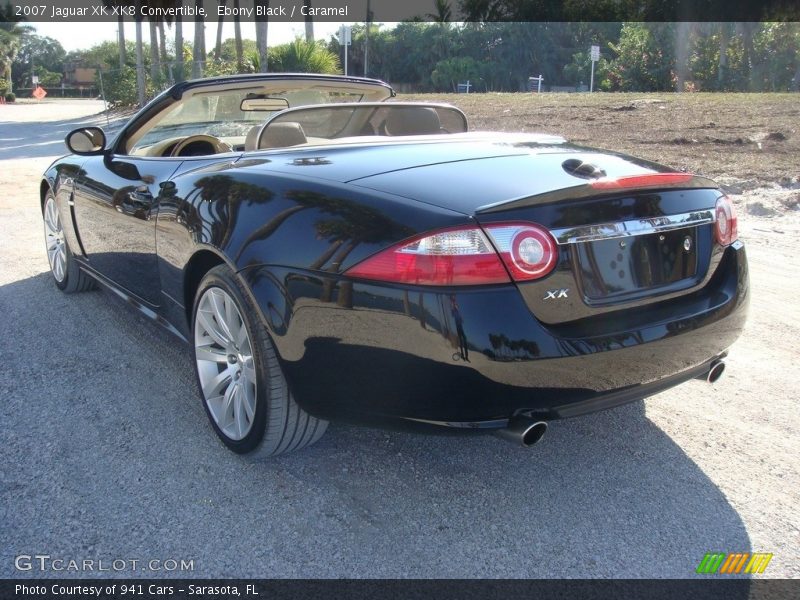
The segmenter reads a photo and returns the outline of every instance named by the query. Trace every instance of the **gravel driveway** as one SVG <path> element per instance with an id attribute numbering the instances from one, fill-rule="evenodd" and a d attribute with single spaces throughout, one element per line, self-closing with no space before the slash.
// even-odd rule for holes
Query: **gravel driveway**
<path id="1" fill-rule="evenodd" d="M 787 217 L 781 223 L 749 216 L 740 220 L 751 262 L 753 293 L 748 329 L 731 353 L 726 376 L 715 386 L 694 381 L 647 400 L 583 418 L 554 423 L 542 443 L 527 451 L 492 437 L 432 437 L 333 425 L 318 444 L 302 452 L 255 464 L 225 450 L 212 431 L 197 395 L 188 348 L 126 309 L 108 293 L 60 294 L 47 271 L 37 196 L 41 171 L 63 150 L 62 138 L 75 122 L 83 122 L 102 107 L 93 101 L 51 102 L 0 106 L 0 345 L 2 420 L 0 431 L 0 577 L 59 575 L 15 570 L 14 556 L 40 553 L 63 559 L 194 560 L 193 577 L 689 577 L 706 552 L 774 552 L 766 576 L 800 577 L 797 360 L 800 335 L 800 219 Z M 123 569 L 123 576 L 164 574 Z"/>

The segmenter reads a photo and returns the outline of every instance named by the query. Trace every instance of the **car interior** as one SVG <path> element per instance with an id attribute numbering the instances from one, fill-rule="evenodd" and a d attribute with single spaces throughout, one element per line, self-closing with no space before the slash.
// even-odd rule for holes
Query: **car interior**
<path id="1" fill-rule="evenodd" d="M 391 137 L 436 135 L 467 132 L 467 119 L 461 111 L 449 105 L 429 103 L 385 102 L 391 95 L 386 88 L 359 83 L 330 85 L 320 82 L 301 80 L 290 85 L 279 81 L 259 85 L 211 86 L 188 91 L 179 99 L 129 133 L 120 146 L 130 155 L 148 157 L 205 156 L 230 152 L 266 150 L 318 145 L 386 141 Z"/>

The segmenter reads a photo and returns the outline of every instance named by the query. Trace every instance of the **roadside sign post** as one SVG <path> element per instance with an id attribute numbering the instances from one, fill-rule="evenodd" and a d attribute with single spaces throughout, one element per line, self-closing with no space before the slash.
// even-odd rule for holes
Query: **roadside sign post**
<path id="1" fill-rule="evenodd" d="M 600 49 L 598 45 L 592 45 L 590 49 L 591 67 L 590 89 L 590 93 L 593 92 L 594 75 L 595 67 L 595 62 L 599 61 L 600 53 Z"/>
<path id="2" fill-rule="evenodd" d="M 339 30 L 339 41 L 340 45 L 344 47 L 344 74 L 348 76 L 348 48 L 351 44 L 351 27 L 343 24 Z"/>

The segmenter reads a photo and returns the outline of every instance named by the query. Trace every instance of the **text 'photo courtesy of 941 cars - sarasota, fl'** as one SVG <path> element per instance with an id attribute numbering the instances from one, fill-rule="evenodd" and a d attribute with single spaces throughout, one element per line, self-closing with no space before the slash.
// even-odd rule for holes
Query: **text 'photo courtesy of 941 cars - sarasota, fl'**
<path id="1" fill-rule="evenodd" d="M 48 167 L 39 188 L 47 253 L 55 285 L 68 294 L 102 286 L 191 346 L 201 398 L 215 432 L 233 452 L 270 456 L 306 447 L 321 437 L 330 421 L 444 432 L 493 432 L 527 447 L 538 442 L 553 419 L 575 416 L 644 398 L 696 377 L 714 382 L 724 371 L 724 356 L 743 329 L 748 299 L 748 266 L 732 204 L 713 181 L 618 153 L 574 145 L 555 135 L 470 132 L 465 114 L 449 104 L 398 102 L 391 87 L 381 81 L 343 76 L 264 74 L 213 78 L 176 84 L 144 107 L 111 140 L 97 127 L 75 129 L 65 140 L 71 153 Z"/>

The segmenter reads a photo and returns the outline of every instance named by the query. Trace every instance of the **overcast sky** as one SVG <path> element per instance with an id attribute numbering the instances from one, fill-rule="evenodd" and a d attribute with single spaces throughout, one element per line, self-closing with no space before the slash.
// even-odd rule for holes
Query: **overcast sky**
<path id="1" fill-rule="evenodd" d="M 66 51 L 86 49 L 105 41 L 117 39 L 117 23 L 92 23 L 70 22 L 68 23 L 31 23 L 40 35 L 51 37 L 59 41 Z M 268 29 L 268 45 L 273 46 L 291 41 L 298 36 L 304 36 L 305 30 L 304 23 L 270 22 Z M 327 41 L 340 27 L 341 23 L 319 22 L 314 24 L 315 39 Z M 213 49 L 216 40 L 217 22 L 205 22 L 206 46 L 208 50 Z M 246 39 L 255 39 L 255 22 L 241 22 L 242 36 Z M 232 21 L 225 21 L 223 27 L 223 40 L 234 37 L 234 26 Z M 191 42 L 194 34 L 194 22 L 184 22 L 184 40 Z M 125 32 L 126 40 L 135 40 L 135 23 L 125 23 Z M 143 29 L 143 37 L 146 44 L 149 40 L 149 28 L 145 22 Z M 174 40 L 174 29 L 167 29 L 167 36 Z"/>

